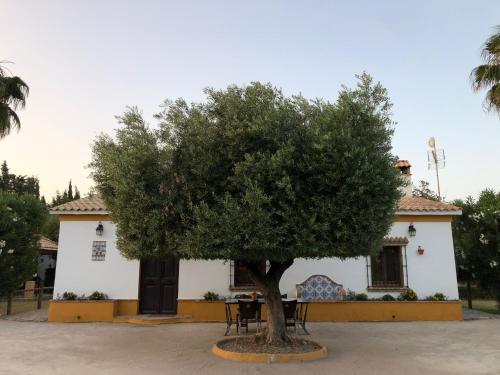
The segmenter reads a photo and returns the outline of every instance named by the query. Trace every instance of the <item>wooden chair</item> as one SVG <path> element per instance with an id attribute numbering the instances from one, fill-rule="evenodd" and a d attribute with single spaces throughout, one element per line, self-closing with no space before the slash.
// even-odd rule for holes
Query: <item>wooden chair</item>
<path id="1" fill-rule="evenodd" d="M 285 319 L 285 324 L 287 328 L 290 327 L 294 327 L 295 334 L 297 331 L 298 314 L 297 307 L 297 300 L 293 300 L 289 301 L 283 301 L 283 307 Z"/>
<path id="2" fill-rule="evenodd" d="M 238 311 L 236 319 L 237 319 L 237 334 L 239 335 L 242 327 L 246 327 L 246 333 L 248 333 L 248 327 L 249 321 L 255 321 L 257 328 L 257 332 L 260 330 L 261 326 L 260 304 L 257 300 L 251 301 L 238 300 Z"/>

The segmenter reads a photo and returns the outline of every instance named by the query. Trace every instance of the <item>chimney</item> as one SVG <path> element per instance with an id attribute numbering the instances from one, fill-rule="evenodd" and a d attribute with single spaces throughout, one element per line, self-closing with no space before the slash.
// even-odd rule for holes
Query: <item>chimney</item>
<path id="1" fill-rule="evenodd" d="M 411 165 L 408 160 L 398 160 L 400 161 L 396 162 L 395 166 L 399 171 L 404 182 L 405 182 L 405 186 L 401 187 L 401 190 L 405 197 L 406 196 L 412 196 L 412 191 L 411 170 Z"/>

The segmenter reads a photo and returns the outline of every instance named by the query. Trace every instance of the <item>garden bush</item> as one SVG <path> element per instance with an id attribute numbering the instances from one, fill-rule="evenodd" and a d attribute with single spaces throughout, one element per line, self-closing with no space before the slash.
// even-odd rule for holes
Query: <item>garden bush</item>
<path id="1" fill-rule="evenodd" d="M 77 300 L 78 297 L 76 293 L 69 291 L 63 293 L 61 299 L 64 300 Z"/>
<path id="2" fill-rule="evenodd" d="M 104 300 L 108 299 L 107 296 L 107 295 L 102 292 L 96 291 L 94 291 L 88 298 L 88 300 Z"/>
<path id="3" fill-rule="evenodd" d="M 412 288 L 408 288 L 401 292 L 401 293 L 398 299 L 400 300 L 407 301 L 417 301 L 418 299 L 418 297 L 414 290 L 410 289 Z"/>
<path id="4" fill-rule="evenodd" d="M 220 296 L 217 293 L 209 291 L 204 294 L 204 300 L 207 301 L 216 301 L 220 300 Z"/>
<path id="5" fill-rule="evenodd" d="M 384 301 L 395 301 L 396 299 L 396 298 L 389 294 L 385 294 L 381 299 Z"/>

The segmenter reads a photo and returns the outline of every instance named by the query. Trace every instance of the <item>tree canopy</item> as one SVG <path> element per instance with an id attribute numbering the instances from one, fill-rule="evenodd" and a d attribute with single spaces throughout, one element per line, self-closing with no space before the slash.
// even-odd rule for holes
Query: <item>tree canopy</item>
<path id="1" fill-rule="evenodd" d="M 46 209 L 39 200 L 32 196 L 7 193 L 0 191 L 0 296 L 6 296 L 20 286 L 23 282 L 32 278 L 37 266 L 38 244 L 41 230 L 46 217 Z"/>
<path id="2" fill-rule="evenodd" d="M 395 158 L 391 153 L 392 122 L 390 116 L 391 104 L 383 87 L 373 82 L 370 76 L 363 73 L 355 90 L 343 87 L 335 103 L 319 99 L 309 101 L 301 96 L 288 97 L 270 84 L 253 83 L 245 87 L 230 86 L 225 90 L 205 89 L 205 102 L 188 104 L 185 100 L 166 101 L 157 117 L 158 127 L 148 126 L 137 108 L 131 107 L 118 119 L 121 124 L 114 137 L 101 134 L 94 143 L 91 167 L 96 184 L 117 226 L 118 247 L 127 258 L 163 257 L 173 255 L 181 258 L 237 260 L 245 266 L 266 300 L 268 311 L 267 344 L 286 341 L 279 285 L 280 278 L 295 258 L 352 257 L 373 253 L 381 249 L 383 237 L 389 230 L 402 182 L 394 166 Z M 265 275 L 257 264 L 264 260 L 271 264 Z"/>
<path id="3" fill-rule="evenodd" d="M 480 194 L 477 200 L 468 196 L 465 201 L 457 200 L 453 203 L 462 208 L 462 215 L 456 218 L 453 223 L 453 229 L 455 252 L 458 266 L 473 280 L 479 281 L 482 288 L 489 290 L 498 302 L 500 309 L 500 193 L 485 188 Z"/>
<path id="4" fill-rule="evenodd" d="M 343 88 L 336 103 L 321 100 L 309 101 L 300 96 L 286 97 L 276 88 L 258 83 L 243 87 L 230 86 L 225 90 L 206 89 L 207 102 L 188 105 L 183 99 L 165 103 L 162 112 L 156 116 L 160 126 L 153 130 L 146 124 L 137 108 L 130 108 L 119 120 L 123 126 L 116 131 L 116 140 L 107 135 L 99 136 L 93 147 L 93 177 L 118 226 L 118 246 L 129 259 L 163 255 L 171 253 L 186 258 L 260 260 L 282 261 L 298 257 L 315 258 L 336 256 L 342 258 L 368 254 L 378 248 L 391 223 L 391 217 L 399 192 L 400 179 L 392 166 L 390 105 L 384 88 L 373 84 L 370 76 L 362 75 L 357 90 Z"/>
<path id="5" fill-rule="evenodd" d="M 19 129 L 21 125 L 20 120 L 16 112 L 16 110 L 24 108 L 29 91 L 29 87 L 20 77 L 8 75 L 5 68 L 1 66 L 2 61 L 0 64 L 0 139 L 8 135 L 12 129 Z"/>
<path id="6" fill-rule="evenodd" d="M 474 68 L 471 74 L 472 87 L 476 91 L 483 89 L 488 89 L 484 103 L 487 110 L 491 111 L 495 111 L 500 115 L 500 26 L 496 26 L 496 32 L 488 38 L 484 45 L 482 52 L 482 57 L 485 63 Z"/>

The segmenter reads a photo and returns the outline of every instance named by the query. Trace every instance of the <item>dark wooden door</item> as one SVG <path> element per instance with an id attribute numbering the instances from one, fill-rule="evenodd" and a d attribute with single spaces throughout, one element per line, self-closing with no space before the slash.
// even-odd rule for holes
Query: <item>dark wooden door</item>
<path id="1" fill-rule="evenodd" d="M 167 260 L 145 260 L 141 261 L 140 279 L 140 307 L 141 313 L 152 314 L 176 314 L 177 310 L 178 278 L 178 259 L 171 258 Z"/>

